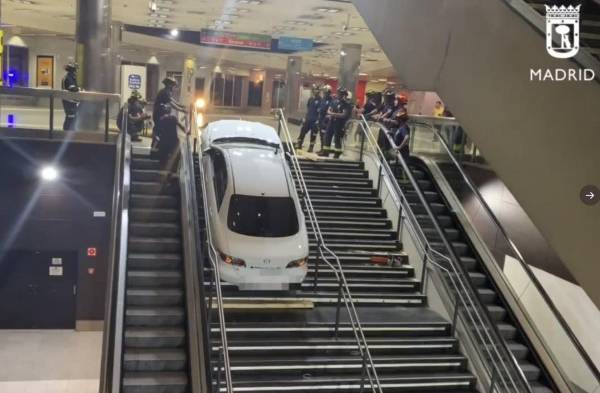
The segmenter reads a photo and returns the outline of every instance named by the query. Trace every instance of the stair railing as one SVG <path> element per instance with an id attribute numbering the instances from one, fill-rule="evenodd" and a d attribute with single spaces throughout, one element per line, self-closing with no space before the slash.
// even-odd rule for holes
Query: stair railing
<path id="1" fill-rule="evenodd" d="M 206 376 L 210 375 L 210 354 L 207 349 L 210 330 L 206 328 L 207 313 L 205 307 L 203 286 L 204 278 L 202 262 L 204 249 L 200 233 L 196 181 L 194 168 L 193 145 L 190 127 L 193 122 L 186 120 L 186 133 L 181 148 L 180 184 L 182 205 L 182 229 L 184 244 L 185 285 L 186 297 L 188 333 L 188 344 L 191 393 L 204 392 L 211 387 Z"/>
<path id="2" fill-rule="evenodd" d="M 405 213 L 411 228 L 417 235 L 415 239 L 423 251 L 422 288 L 424 288 L 428 268 L 436 272 L 446 286 L 447 292 L 454 294 L 453 326 L 454 330 L 459 316 L 467 327 L 466 331 L 476 344 L 475 348 L 482 363 L 486 366 L 489 378 L 488 391 L 523 392 L 534 393 L 518 364 L 477 295 L 462 264 L 445 236 L 437 218 L 433 213 L 421 189 L 401 154 L 397 150 L 395 156 L 409 182 L 410 182 L 444 246 L 445 255 L 433 248 L 427 239 L 405 194 L 395 178 L 394 173 L 372 132 L 370 125 L 362 115 L 357 129 L 361 136 L 361 145 L 365 142 L 377 161 L 383 177 L 387 178 L 391 191 L 400 203 L 400 209 Z M 383 132 L 391 146 L 396 147 L 389 131 L 380 123 L 372 123 L 377 132 Z"/>
<path id="3" fill-rule="evenodd" d="M 123 130 L 117 141 L 117 151 L 115 168 L 111 223 L 109 264 L 108 269 L 102 352 L 100 383 L 99 393 L 119 393 L 121 388 L 122 372 L 123 340 L 125 311 L 125 285 L 126 281 L 129 215 L 129 202 L 131 179 L 130 171 L 131 161 L 131 141 L 127 131 L 127 120 L 128 116 L 127 107 L 124 108 L 122 122 Z"/>
<path id="4" fill-rule="evenodd" d="M 566 338 L 570 341 L 579 358 L 577 366 L 580 376 L 569 375 L 569 373 L 556 357 L 555 352 L 560 353 L 565 351 L 561 340 L 560 344 L 555 344 L 540 337 L 547 351 L 553 355 L 553 362 L 565 381 L 575 382 L 582 379 L 581 367 L 586 369 L 587 376 L 596 380 L 595 388 L 600 387 L 600 372 L 586 350 L 568 324 L 530 267 L 525 261 L 522 255 L 506 230 L 469 176 L 465 171 L 439 130 L 431 124 L 423 121 L 417 116 L 410 120 L 411 125 L 425 128 L 438 138 L 435 142 L 440 144 L 445 154 L 444 156 L 435 160 L 451 164 L 453 169 L 457 171 L 460 176 L 461 184 L 465 184 L 468 188 L 471 196 L 488 216 L 489 222 L 497 228 L 496 243 L 500 237 L 503 241 L 503 245 L 509 248 L 512 253 L 512 257 L 518 262 L 541 299 L 545 302 L 551 314 L 562 329 Z M 495 261 L 500 265 L 504 262 L 493 257 Z M 524 315 L 528 315 L 527 311 L 523 309 Z M 570 362 L 575 361 L 571 355 Z M 578 385 L 583 385 L 580 381 Z"/>
<path id="5" fill-rule="evenodd" d="M 309 222 L 318 244 L 317 248 L 319 257 L 315 264 L 315 289 L 318 282 L 318 265 L 322 261 L 332 270 L 338 282 L 338 297 L 336 310 L 335 334 L 337 338 L 340 321 L 340 311 L 342 303 L 344 304 L 362 361 L 361 393 L 365 387 L 365 378 L 367 378 L 372 392 L 383 393 L 381 385 L 358 314 L 338 256 L 328 248 L 324 240 L 301 168 L 291 134 L 284 114 L 282 109 L 277 109 L 279 124 L 278 129 L 283 132 L 289 152 L 286 153 L 297 179 L 302 194 L 301 198 L 305 206 Z M 330 262 L 329 258 L 335 260 L 335 266 Z"/>
<path id="6" fill-rule="evenodd" d="M 210 338 L 210 334 L 212 322 L 213 302 L 214 292 L 216 292 L 216 302 L 221 340 L 221 344 L 218 350 L 218 357 L 216 369 L 216 380 L 214 383 L 217 392 L 221 391 L 221 373 L 223 373 L 225 378 L 225 393 L 233 393 L 233 383 L 232 379 L 226 327 L 226 323 L 220 273 L 218 266 L 218 254 L 213 242 L 210 225 L 209 213 L 209 209 L 206 198 L 206 188 L 204 172 L 202 169 L 202 161 L 200 156 L 199 169 L 198 174 L 200 178 L 200 185 L 201 185 L 203 209 L 206 228 L 206 244 L 208 253 L 208 257 L 213 272 L 211 286 L 208 290 L 210 294 L 207 307 L 208 321 L 209 346 L 208 350 L 212 352 L 213 348 L 212 341 Z M 215 370 L 211 366 L 211 372 Z"/>

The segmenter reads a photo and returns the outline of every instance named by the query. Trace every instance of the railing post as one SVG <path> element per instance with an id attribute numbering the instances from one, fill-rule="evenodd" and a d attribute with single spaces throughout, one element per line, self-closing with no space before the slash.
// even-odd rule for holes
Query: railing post
<path id="1" fill-rule="evenodd" d="M 108 138 L 109 120 L 109 101 L 107 98 L 105 101 L 105 136 L 104 141 L 107 142 L 108 142 Z"/>
<path id="2" fill-rule="evenodd" d="M 54 122 L 54 97 L 52 94 L 49 99 L 49 138 L 53 140 Z"/>
<path id="3" fill-rule="evenodd" d="M 366 357 L 366 347 L 364 352 L 363 350 L 362 361 L 362 373 L 360 389 L 360 393 L 363 393 L 365 384 L 365 379 L 367 370 Z M 372 385 L 371 388 L 373 388 Z"/>
<path id="4" fill-rule="evenodd" d="M 321 247 L 319 243 L 318 248 L 318 252 L 317 259 L 315 263 L 315 267 L 314 282 L 313 286 L 315 293 L 317 290 L 318 281 L 319 271 L 319 265 L 321 261 Z"/>
<path id="5" fill-rule="evenodd" d="M 453 315 L 453 319 L 451 329 L 451 336 L 454 336 L 456 331 L 456 326 L 458 318 L 458 312 L 460 307 L 460 303 L 458 299 L 458 294 L 456 294 L 455 297 L 455 306 Z"/>
<path id="6" fill-rule="evenodd" d="M 220 383 L 221 375 L 221 367 L 224 357 L 223 351 L 223 347 L 222 345 L 219 349 L 218 354 L 217 370 L 216 381 L 216 387 L 215 392 L 219 392 L 220 391 L 220 387 L 221 381 Z"/>
<path id="7" fill-rule="evenodd" d="M 400 203 L 398 214 L 397 231 L 396 229 L 397 237 L 400 238 L 402 226 L 402 214 L 403 212 L 402 207 L 402 203 Z"/>
<path id="8" fill-rule="evenodd" d="M 382 165 L 379 165 L 378 174 L 377 190 L 377 194 L 380 196 L 381 187 L 382 175 Z"/>
<path id="9" fill-rule="evenodd" d="M 340 309 L 341 305 L 342 289 L 342 281 L 340 277 L 338 280 L 339 285 L 338 290 L 337 309 L 336 309 L 335 330 L 335 337 L 337 340 L 338 336 L 340 319 Z"/>
<path id="10" fill-rule="evenodd" d="M 497 378 L 497 373 L 498 373 L 497 369 L 494 369 L 490 383 L 490 387 L 488 391 L 488 393 L 493 393 L 495 386 Z"/>
<path id="11" fill-rule="evenodd" d="M 425 286 L 425 281 L 427 268 L 428 256 L 428 249 L 429 245 L 426 245 L 425 252 L 423 258 L 422 269 L 420 283 L 421 281 L 421 289 L 422 291 Z"/>
<path id="12" fill-rule="evenodd" d="M 361 161 L 363 160 L 364 144 L 366 136 L 365 133 L 366 132 L 368 131 L 363 128 L 364 127 L 359 127 L 364 131 L 362 132 L 361 133 L 361 143 L 360 148 L 359 161 Z"/>

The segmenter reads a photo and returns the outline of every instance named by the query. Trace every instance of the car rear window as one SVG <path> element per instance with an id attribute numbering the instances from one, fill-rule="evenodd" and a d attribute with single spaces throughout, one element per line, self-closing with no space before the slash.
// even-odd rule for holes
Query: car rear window
<path id="1" fill-rule="evenodd" d="M 261 237 L 285 237 L 295 235 L 299 230 L 299 226 L 296 209 L 292 198 L 288 197 L 274 197 L 252 196 L 240 195 L 236 194 L 231 197 L 228 214 L 228 225 L 229 229 L 237 233 L 248 236 Z"/>

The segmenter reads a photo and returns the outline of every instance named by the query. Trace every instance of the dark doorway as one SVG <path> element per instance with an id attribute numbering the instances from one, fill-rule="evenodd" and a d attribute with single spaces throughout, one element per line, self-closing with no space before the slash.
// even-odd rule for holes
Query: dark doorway
<path id="1" fill-rule="evenodd" d="M 40 252 L 15 250 L 7 252 L 0 262 L 0 329 L 75 329 L 75 300 L 77 276 L 77 252 Z"/>

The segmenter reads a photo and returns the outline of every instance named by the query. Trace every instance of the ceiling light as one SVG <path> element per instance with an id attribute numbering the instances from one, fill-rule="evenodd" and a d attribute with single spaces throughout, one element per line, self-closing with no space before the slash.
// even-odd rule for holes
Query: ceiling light
<path id="1" fill-rule="evenodd" d="M 149 3 L 149 8 L 151 12 L 156 12 L 158 7 L 156 2 L 155 0 L 151 0 Z"/>
<path id="2" fill-rule="evenodd" d="M 178 37 L 179 35 L 179 30 L 177 29 L 171 29 L 170 32 L 171 37 Z"/>
<path id="3" fill-rule="evenodd" d="M 41 169 L 39 174 L 43 181 L 55 181 L 59 176 L 59 174 L 56 168 L 52 166 L 46 166 Z"/>
<path id="4" fill-rule="evenodd" d="M 343 49 L 340 53 L 340 56 L 346 56 L 347 54 Z"/>
<path id="5" fill-rule="evenodd" d="M 245 8 L 237 8 L 237 11 L 236 12 L 242 13 L 246 13 L 250 12 L 250 10 Z"/>

